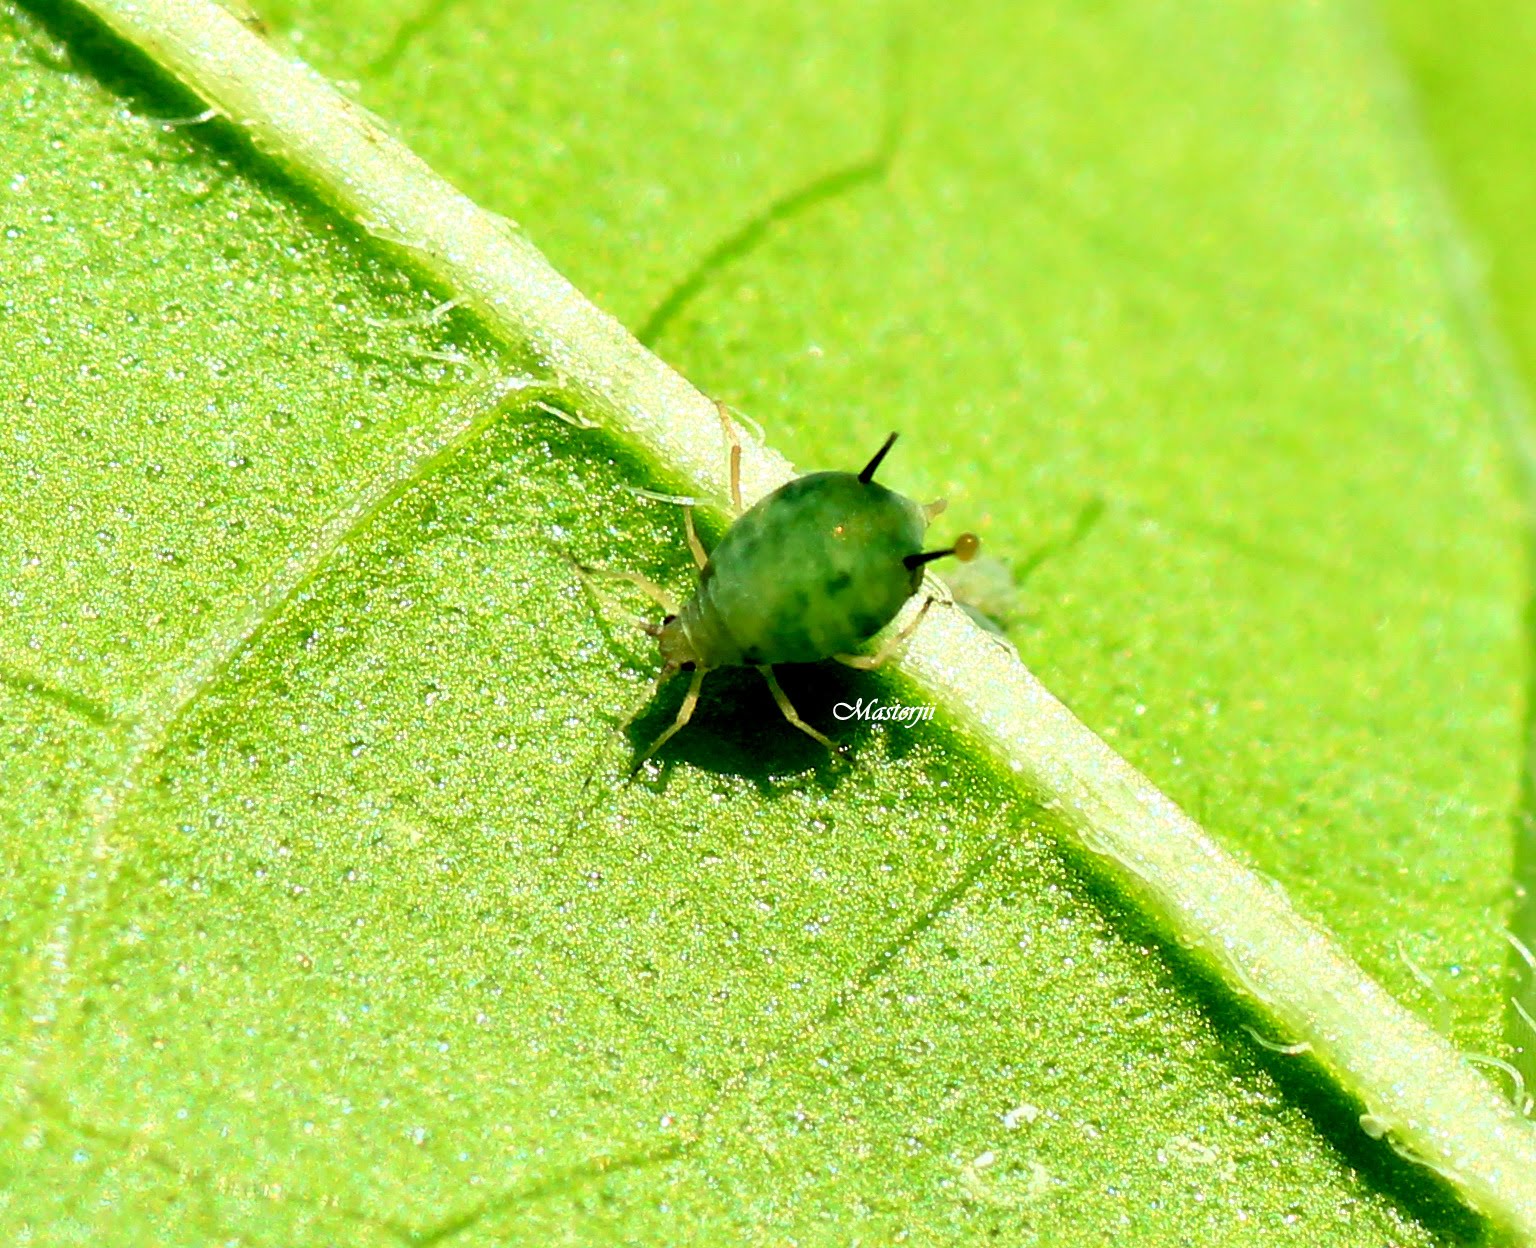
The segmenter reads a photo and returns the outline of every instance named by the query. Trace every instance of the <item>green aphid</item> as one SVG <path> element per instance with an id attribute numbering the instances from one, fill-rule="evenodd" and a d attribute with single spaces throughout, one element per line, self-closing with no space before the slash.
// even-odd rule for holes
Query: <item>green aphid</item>
<path id="1" fill-rule="evenodd" d="M 1023 616 L 1021 598 L 1015 573 L 1008 563 L 999 557 L 983 555 L 945 579 L 956 605 L 982 628 L 1007 642 L 1007 628 Z"/>
<path id="2" fill-rule="evenodd" d="M 852 653 L 890 623 L 921 585 L 924 564 L 948 554 L 969 561 L 980 546 L 974 534 L 964 534 L 945 550 L 922 551 L 924 529 L 945 508 L 943 500 L 923 506 L 872 480 L 898 435 L 892 433 L 861 472 L 815 472 L 786 483 L 743 512 L 740 489 L 740 444 L 722 406 L 721 416 L 730 448 L 731 499 L 737 518 L 711 555 L 706 553 L 695 532 L 690 505 L 684 507 L 686 537 L 700 571 L 697 592 L 680 608 L 666 591 L 638 574 L 578 566 L 583 573 L 613 576 L 639 587 L 667 613 L 659 626 L 636 619 L 635 624 L 657 639 L 663 664 L 657 687 L 677 672 L 692 673 L 689 688 L 675 720 L 634 764 L 637 769 L 688 722 L 696 706 L 705 673 L 721 667 L 754 665 L 763 675 L 780 710 L 791 724 L 833 751 L 843 749 L 800 718 L 774 676 L 773 664 L 811 662 L 828 658 L 865 670 L 879 666 L 910 634 L 932 602 L 929 598 L 910 624 L 872 655 Z"/>

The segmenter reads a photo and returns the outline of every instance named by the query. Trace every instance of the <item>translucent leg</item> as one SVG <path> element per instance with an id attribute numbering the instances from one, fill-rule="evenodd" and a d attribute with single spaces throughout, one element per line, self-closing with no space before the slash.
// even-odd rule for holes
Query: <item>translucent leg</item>
<path id="1" fill-rule="evenodd" d="M 703 668 L 695 668 L 686 694 L 674 721 L 651 745 L 635 764 L 631 771 L 631 775 L 635 774 L 646 761 L 656 753 L 659 748 L 689 722 L 699 699 L 702 682 L 707 670 Z"/>
<path id="2" fill-rule="evenodd" d="M 846 756 L 845 749 L 804 721 L 799 715 L 779 684 L 771 666 L 759 664 L 758 669 L 764 677 L 778 707 L 788 722 L 817 741 L 829 750 L 837 754 Z"/>
<path id="3" fill-rule="evenodd" d="M 683 508 L 684 521 L 687 540 L 697 566 L 702 571 L 708 561 L 708 555 L 697 535 L 694 524 L 692 506 L 685 504 Z"/>
<path id="4" fill-rule="evenodd" d="M 871 670 L 882 666 L 898 648 L 902 646 L 915 630 L 935 600 L 929 596 L 925 601 L 912 621 L 898 633 L 886 641 L 874 655 L 840 654 L 831 656 L 838 662 L 850 667 L 862 670 Z"/>

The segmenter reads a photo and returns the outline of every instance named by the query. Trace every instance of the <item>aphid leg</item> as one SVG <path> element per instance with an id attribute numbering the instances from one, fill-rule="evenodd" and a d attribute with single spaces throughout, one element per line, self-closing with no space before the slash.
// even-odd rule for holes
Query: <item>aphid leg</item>
<path id="1" fill-rule="evenodd" d="M 730 496 L 735 515 L 740 515 L 744 509 L 742 500 L 740 479 L 741 471 L 741 444 L 724 401 L 716 400 L 716 405 L 728 447 Z"/>
<path id="2" fill-rule="evenodd" d="M 871 670 L 882 666 L 898 648 L 902 646 L 915 630 L 935 600 L 928 596 L 911 622 L 898 633 L 886 641 L 873 655 L 839 654 L 831 656 L 838 662 L 850 667 L 862 670 Z"/>
<path id="3" fill-rule="evenodd" d="M 654 755 L 660 747 L 689 722 L 698 702 L 703 679 L 708 669 L 696 667 L 693 672 L 687 692 L 674 721 L 651 745 L 633 766 L 630 773 L 632 777 L 648 759 Z"/>
<path id="4" fill-rule="evenodd" d="M 789 723 L 817 741 L 829 750 L 846 758 L 847 750 L 823 734 L 802 719 L 779 684 L 770 665 L 758 665 L 758 669 L 764 677 L 779 709 Z"/>
<path id="5" fill-rule="evenodd" d="M 708 562 L 708 555 L 697 535 L 694 524 L 692 506 L 685 504 L 683 508 L 683 513 L 686 536 L 697 567 L 702 571 Z"/>

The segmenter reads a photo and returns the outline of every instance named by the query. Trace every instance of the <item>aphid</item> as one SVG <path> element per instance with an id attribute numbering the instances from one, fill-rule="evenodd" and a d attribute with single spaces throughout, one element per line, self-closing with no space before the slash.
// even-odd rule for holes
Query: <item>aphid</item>
<path id="1" fill-rule="evenodd" d="M 956 605 L 983 629 L 1007 642 L 1006 630 L 1021 614 L 1019 593 L 1014 573 L 1006 561 L 998 557 L 983 555 L 945 579 Z"/>
<path id="2" fill-rule="evenodd" d="M 697 704 L 704 676 L 715 668 L 751 665 L 762 673 L 776 702 L 788 722 L 834 752 L 842 748 L 801 718 L 774 677 L 773 665 L 833 659 L 858 669 L 878 668 L 911 633 L 933 601 L 926 600 L 913 621 L 872 655 L 852 653 L 892 621 L 921 584 L 924 564 L 951 554 L 967 562 L 979 548 L 978 538 L 967 532 L 946 549 L 922 551 L 922 537 L 929 522 L 945 508 L 943 499 L 923 506 L 874 481 L 874 475 L 898 436 L 892 433 L 861 472 L 818 471 L 790 481 L 744 511 L 740 493 L 740 444 L 722 404 L 721 419 L 728 442 L 731 501 L 736 520 L 712 553 L 706 553 L 695 531 L 691 507 L 684 504 L 685 534 L 699 570 L 698 590 L 680 608 L 668 592 L 637 573 L 578 566 L 581 572 L 623 579 L 643 591 L 666 613 L 659 626 L 634 618 L 639 627 L 657 640 L 663 665 L 657 687 L 678 672 L 691 673 L 690 685 L 675 719 L 636 762 L 636 770 L 689 721 Z"/>

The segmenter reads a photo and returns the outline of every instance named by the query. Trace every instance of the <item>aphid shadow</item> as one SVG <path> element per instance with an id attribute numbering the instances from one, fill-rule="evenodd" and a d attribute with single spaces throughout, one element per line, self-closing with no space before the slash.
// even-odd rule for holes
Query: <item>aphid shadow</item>
<path id="1" fill-rule="evenodd" d="M 888 682 L 876 674 L 856 671 L 830 661 L 812 664 L 787 664 L 774 667 L 781 686 L 801 717 L 846 750 L 847 757 L 837 757 L 784 719 L 760 673 L 750 668 L 725 668 L 710 672 L 703 684 L 700 701 L 690 722 L 657 752 L 664 786 L 675 764 L 750 780 L 766 795 L 786 777 L 813 772 L 827 791 L 858 770 L 860 757 L 868 753 L 883 758 L 902 758 L 914 747 L 910 735 L 923 727 L 870 722 L 849 716 L 849 708 L 877 697 L 887 705 L 894 699 Z M 625 729 L 633 765 L 674 720 L 687 688 L 687 678 L 679 676 L 668 682 Z"/>

